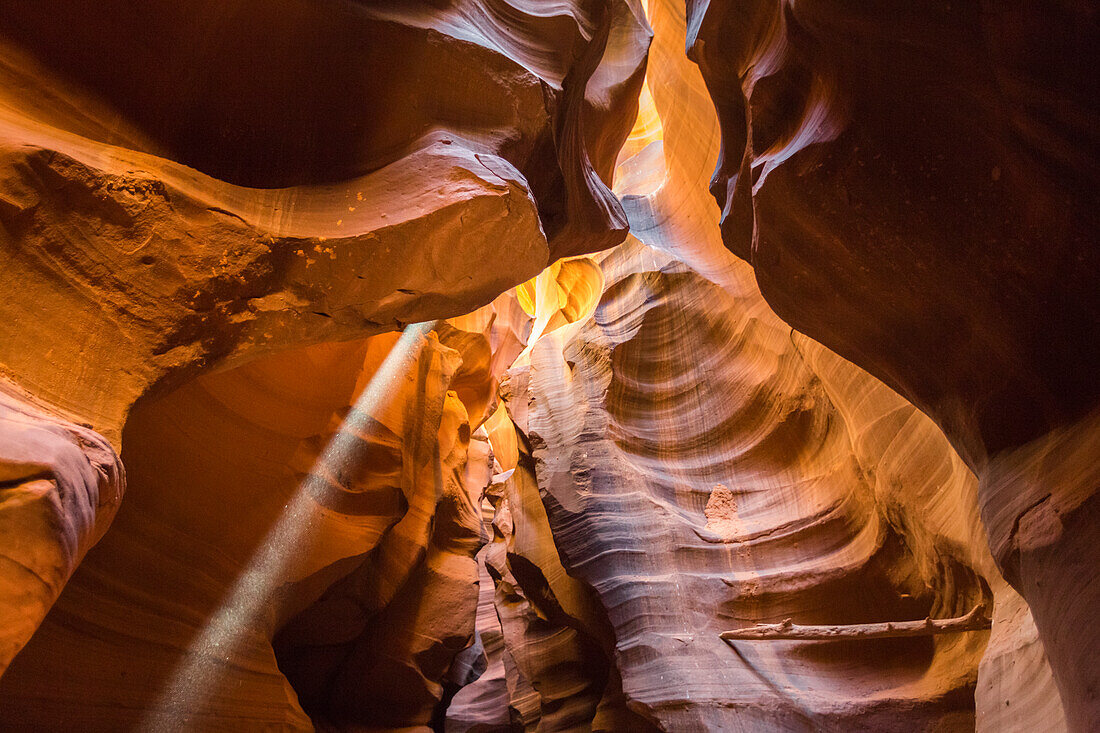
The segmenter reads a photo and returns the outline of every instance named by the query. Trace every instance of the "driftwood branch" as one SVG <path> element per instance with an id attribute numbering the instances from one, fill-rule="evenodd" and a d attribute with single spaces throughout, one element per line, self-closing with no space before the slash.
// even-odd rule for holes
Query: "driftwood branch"
<path id="1" fill-rule="evenodd" d="M 840 625 L 796 625 L 789 619 L 777 624 L 765 624 L 724 632 L 719 635 L 723 640 L 838 640 L 913 637 L 937 634 L 987 630 L 991 628 L 991 620 L 986 616 L 984 607 L 978 606 L 963 616 L 944 619 L 927 618 L 922 620 Z"/>

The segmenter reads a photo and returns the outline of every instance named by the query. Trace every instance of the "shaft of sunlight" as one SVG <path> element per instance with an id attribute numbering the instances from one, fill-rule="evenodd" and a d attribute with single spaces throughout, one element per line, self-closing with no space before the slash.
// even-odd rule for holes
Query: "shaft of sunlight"
<path id="1" fill-rule="evenodd" d="M 187 730 L 196 722 L 204 704 L 224 677 L 235 650 L 260 620 L 268 601 L 284 579 L 286 569 L 319 517 L 318 505 L 311 495 L 310 476 L 316 474 L 341 475 L 359 441 L 355 436 L 365 431 L 369 418 L 393 392 L 393 387 L 417 357 L 424 340 L 436 323 L 427 322 L 408 325 L 349 412 L 346 419 L 315 463 L 314 469 L 298 486 L 281 515 L 257 549 L 225 599 L 190 646 L 156 702 L 142 720 L 141 731 Z"/>

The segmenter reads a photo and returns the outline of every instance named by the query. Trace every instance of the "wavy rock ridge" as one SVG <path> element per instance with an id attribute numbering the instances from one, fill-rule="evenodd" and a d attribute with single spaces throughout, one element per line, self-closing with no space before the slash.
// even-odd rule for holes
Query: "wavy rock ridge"
<path id="1" fill-rule="evenodd" d="M 537 3 L 522 0 L 130 3 L 77 1 L 55 12 L 0 1 L 0 553 L 0 728 L 13 730 L 378 731 L 1088 731 L 1100 723 L 1096 685 L 1096 386 L 1095 136 L 1089 48 L 1096 15 L 1084 8 L 844 7 L 819 0 L 738 3 L 613 0 Z"/>

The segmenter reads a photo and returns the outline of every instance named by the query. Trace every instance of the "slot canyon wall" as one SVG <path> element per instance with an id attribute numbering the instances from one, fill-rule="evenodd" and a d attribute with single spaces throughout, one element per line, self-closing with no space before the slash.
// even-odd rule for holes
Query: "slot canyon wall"
<path id="1" fill-rule="evenodd" d="M 580 0 L 549 4 L 519 0 L 70 2 L 56 12 L 0 0 L 0 687 L 0 729 L 18 731 L 861 731 L 1090 731 L 1100 726 L 1097 608 L 1100 286 L 1097 247 L 1096 13 L 1085 5 L 885 3 Z M 719 637 L 769 625 L 787 635 L 765 640 Z M 832 629 L 825 638 L 792 639 L 796 630 Z"/>
<path id="2" fill-rule="evenodd" d="M 1093 660 L 1100 638 L 1091 621 L 1100 598 L 1095 537 L 1100 392 L 1094 378 L 1100 366 L 1100 250 L 1095 246 L 1098 217 L 1097 11 L 1090 3 L 1027 4 L 945 3 L 843 7 L 827 0 L 790 3 L 688 3 L 688 52 L 698 63 L 721 120 L 723 148 L 711 187 L 721 206 L 725 245 L 752 264 L 764 298 L 791 325 L 877 375 L 933 418 L 980 480 L 979 502 L 991 549 L 1004 576 L 1030 604 L 1071 721 L 1081 730 L 1100 727 L 1100 670 Z"/>

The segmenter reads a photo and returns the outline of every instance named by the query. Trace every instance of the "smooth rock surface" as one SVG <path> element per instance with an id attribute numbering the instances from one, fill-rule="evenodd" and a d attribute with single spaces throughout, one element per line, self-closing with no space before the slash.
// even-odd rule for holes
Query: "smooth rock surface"
<path id="1" fill-rule="evenodd" d="M 405 0 L 172 0 L 156 4 L 79 0 L 51 10 L 0 0 L 0 668 L 0 729 L 19 731 L 292 731 L 442 733 L 721 731 L 1088 731 L 1098 726 L 1097 583 L 1098 315 L 1095 11 L 1072 1 L 1051 6 L 690 0 Z"/>
<path id="2" fill-rule="evenodd" d="M 608 186 L 615 157 L 634 117 L 649 42 L 644 13 L 633 3 L 566 4 L 547 14 L 521 3 L 438 4 L 251 2 L 235 5 L 187 0 L 157 6 L 77 1 L 54 13 L 16 3 L 0 3 L 0 286 L 0 376 L 59 414 L 97 430 L 118 450 L 129 410 L 143 395 L 164 394 L 214 367 L 227 368 L 278 350 L 399 330 L 404 324 L 468 313 L 562 256 L 613 246 L 625 236 L 625 216 Z M 3 667 L 42 618 L 43 605 L 0 597 L 4 616 L 25 615 L 24 633 L 0 652 Z M 38 534 L 31 542 L 63 545 L 68 539 Z M 479 266 L 486 260 L 508 261 L 505 268 Z"/>
<path id="3" fill-rule="evenodd" d="M 752 264 L 763 295 L 785 321 L 883 379 L 933 418 L 980 479 L 980 502 L 996 560 L 1009 582 L 1030 602 L 1073 728 L 1089 731 L 1100 726 L 1100 671 L 1091 660 L 1096 643 L 1079 643 L 1100 598 L 1097 574 L 1079 569 L 1100 563 L 1094 512 L 1096 435 L 1093 423 L 1100 398 L 1095 374 L 1100 370 L 1100 251 L 1097 245 L 1100 175 L 1096 48 L 1099 19 L 1089 4 L 879 3 L 850 6 L 826 0 L 789 2 L 688 2 L 688 53 L 701 69 L 722 127 L 722 152 L 710 187 L 722 209 L 723 237 L 729 249 Z M 1022 562 L 1000 537 L 1004 526 L 1035 524 L 1036 544 L 1048 549 L 1046 559 Z M 1048 473 L 1048 450 L 1064 441 L 1074 461 Z M 1047 496 L 1073 496 L 1044 505 Z"/>

